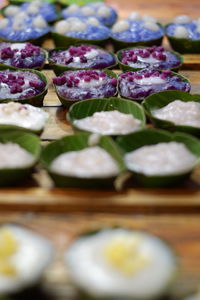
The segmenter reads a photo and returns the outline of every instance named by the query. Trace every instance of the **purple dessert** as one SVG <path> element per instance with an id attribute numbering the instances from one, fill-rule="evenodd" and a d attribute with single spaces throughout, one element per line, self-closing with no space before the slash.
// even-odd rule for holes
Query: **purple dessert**
<path id="1" fill-rule="evenodd" d="M 167 69 L 176 68 L 180 66 L 182 62 L 180 56 L 177 54 L 170 51 L 166 51 L 162 46 L 151 46 L 153 47 L 143 48 L 138 48 L 140 47 L 127 49 L 120 51 L 120 52 L 118 56 L 121 63 L 135 69 L 151 68 L 160 69 Z"/>
<path id="2" fill-rule="evenodd" d="M 40 69 L 43 65 L 45 62 L 46 56 L 44 51 L 42 51 L 40 47 L 32 45 L 31 43 L 14 43 L 14 44 L 3 42 L 1 43 L 0 44 L 0 64 L 12 66 L 18 68 Z"/>
<path id="3" fill-rule="evenodd" d="M 42 81 L 38 75 L 30 71 L 25 71 L 19 70 L 15 71 L 7 69 L 5 70 L 0 70 L 0 99 L 21 99 L 33 97 L 43 92 L 46 85 L 44 81 Z"/>
<path id="4" fill-rule="evenodd" d="M 56 88 L 57 93 L 62 97 L 66 99 L 75 100 L 80 100 L 94 98 L 101 98 L 114 96 L 117 92 L 117 79 L 106 73 L 99 70 L 82 70 L 80 71 L 70 71 L 64 72 L 61 76 L 53 78 L 53 82 Z"/>
<path id="5" fill-rule="evenodd" d="M 105 50 L 102 49 L 92 45 L 82 45 L 78 46 L 72 46 L 66 50 L 54 50 L 51 52 L 50 59 L 53 63 L 60 65 L 66 66 L 69 68 L 83 69 L 87 68 L 96 69 L 102 69 L 110 67 L 114 65 L 115 65 L 116 61 L 114 56 Z"/>
<path id="6" fill-rule="evenodd" d="M 159 71 L 154 69 L 145 69 L 135 72 L 129 72 L 123 73 L 119 75 L 119 92 L 122 97 L 136 99 L 141 100 L 154 93 L 166 90 L 179 90 L 189 92 L 191 87 L 187 79 L 175 73 L 170 70 Z"/>

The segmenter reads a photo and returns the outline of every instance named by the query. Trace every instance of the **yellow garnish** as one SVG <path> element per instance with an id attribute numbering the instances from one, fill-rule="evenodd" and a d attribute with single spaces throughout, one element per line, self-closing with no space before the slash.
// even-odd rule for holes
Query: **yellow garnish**
<path id="1" fill-rule="evenodd" d="M 143 254 L 140 250 L 140 246 L 142 241 L 140 237 L 135 235 L 133 236 L 123 236 L 112 239 L 109 243 L 105 248 L 105 256 L 107 261 L 115 268 L 127 276 L 130 276 L 144 268 L 148 263 L 149 263 L 150 259 L 148 256 Z"/>
<path id="2" fill-rule="evenodd" d="M 3 229 L 5 228 L 1 229 L 0 230 L 0 274 L 11 276 L 16 274 L 16 270 L 11 261 L 12 256 L 15 254 L 18 248 L 18 245 L 16 240 L 12 234 L 8 229 Z"/>

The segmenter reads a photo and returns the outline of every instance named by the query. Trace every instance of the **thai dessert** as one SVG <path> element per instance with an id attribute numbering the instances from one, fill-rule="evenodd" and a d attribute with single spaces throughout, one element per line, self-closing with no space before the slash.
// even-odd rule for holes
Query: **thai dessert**
<path id="1" fill-rule="evenodd" d="M 96 112 L 91 116 L 85 117 L 87 118 L 78 119 L 73 122 L 73 125 L 82 130 L 83 130 L 104 135 L 121 135 L 130 133 L 139 130 L 141 126 L 141 121 L 133 116 L 134 115 L 130 114 L 123 113 L 117 110 L 112 110 L 108 111 L 102 111 Z"/>
<path id="2" fill-rule="evenodd" d="M 34 16 L 36 17 L 31 17 L 23 11 L 21 11 L 18 13 L 13 17 L 4 18 L 0 20 L 0 38 L 6 41 L 14 42 L 18 42 L 35 41 L 35 43 L 37 39 L 42 38 L 48 34 L 50 30 L 50 28 L 48 24 L 44 18 L 40 15 Z"/>
<path id="3" fill-rule="evenodd" d="M 67 18 L 71 17 L 86 18 L 93 17 L 97 18 L 100 23 L 106 26 L 112 26 L 115 22 L 117 18 L 117 14 L 115 10 L 110 6 L 103 2 L 91 2 L 80 6 L 76 4 L 72 4 L 70 5 L 62 11 L 62 16 L 67 19 Z"/>
<path id="4" fill-rule="evenodd" d="M 82 45 L 78 46 L 71 46 L 67 49 L 66 50 L 56 49 L 51 51 L 50 54 L 50 58 L 49 58 L 51 63 L 58 65 L 66 66 L 67 68 L 86 69 L 102 69 L 111 67 L 116 64 L 116 60 L 114 56 L 112 54 L 105 50 L 93 45 Z"/>
<path id="5" fill-rule="evenodd" d="M 159 119 L 169 121 L 176 125 L 180 125 L 189 126 L 200 128 L 200 104 L 199 102 L 191 101 L 186 102 L 177 99 L 171 102 L 165 106 L 161 108 L 152 110 L 151 112 L 153 116 Z"/>
<path id="6" fill-rule="evenodd" d="M 113 77 L 104 71 L 96 70 L 81 70 L 79 71 L 68 71 L 64 72 L 61 76 L 53 78 L 53 82 L 55 86 L 58 95 L 66 99 L 73 100 L 80 100 L 94 98 L 101 98 L 114 96 L 117 92 L 117 78 Z"/>
<path id="7" fill-rule="evenodd" d="M 108 39 L 110 36 L 110 29 L 100 23 L 95 17 L 91 17 L 87 19 L 80 19 L 76 17 L 71 17 L 67 19 L 59 21 L 56 23 L 53 29 L 53 32 L 57 33 L 66 37 L 70 37 L 75 38 L 79 40 L 95 40 L 93 41 Z"/>
<path id="8" fill-rule="evenodd" d="M 0 295 L 4 296 L 8 294 L 16 293 L 20 291 L 37 283 L 41 277 L 44 271 L 48 266 L 52 259 L 53 254 L 53 250 L 52 246 L 49 241 L 35 233 L 27 229 L 17 225 L 11 224 L 0 225 Z"/>
<path id="9" fill-rule="evenodd" d="M 93 233 L 89 233 L 78 237 L 74 240 L 66 251 L 65 256 L 66 265 L 72 280 L 79 290 L 93 299 L 155 299 L 167 293 L 170 288 L 170 284 L 174 281 L 177 268 L 176 258 L 173 252 L 167 244 L 159 238 L 146 232 L 135 230 L 131 230 L 123 228 L 106 228 Z"/>
<path id="10" fill-rule="evenodd" d="M 47 120 L 49 116 L 49 114 L 40 108 L 27 104 L 22 104 L 15 102 L 11 102 L 7 103 L 4 103 L 0 104 L 0 125 L 13 125 L 21 127 L 25 129 L 26 129 L 34 131 L 41 131 L 44 127 Z"/>
<path id="11" fill-rule="evenodd" d="M 33 18 L 39 16 L 37 15 L 41 15 L 47 22 L 51 22 L 57 19 L 58 18 L 56 10 L 53 4 L 48 3 L 44 1 L 36 0 L 34 0 L 30 2 L 25 2 L 20 5 L 8 5 L 4 10 L 4 15 L 7 17 L 15 17 L 18 13 L 23 12 L 24 12 Z"/>
<path id="12" fill-rule="evenodd" d="M 18 68 L 36 69 L 40 69 L 42 68 L 44 64 L 46 59 L 46 55 L 44 51 L 40 47 L 32 45 L 31 43 L 11 43 L 1 42 L 0 45 L 0 64 L 6 65 Z"/>
<path id="13" fill-rule="evenodd" d="M 153 69 L 143 69 L 138 71 L 132 72 L 128 72 L 120 74 L 118 79 L 119 83 L 119 92 L 122 97 L 128 98 L 139 99 L 137 100 L 143 99 L 152 94 L 158 92 L 168 90 L 178 90 L 182 91 L 189 92 L 191 87 L 190 83 L 183 77 L 174 73 L 169 70 L 165 70 L 161 71 Z"/>
<path id="14" fill-rule="evenodd" d="M 155 40 L 162 39 L 163 35 L 164 35 L 164 31 L 162 27 L 157 21 L 156 19 L 150 16 L 146 15 L 142 16 L 138 13 L 136 12 L 132 12 L 127 19 L 117 21 L 112 27 L 111 37 L 115 39 L 115 40 L 125 42 L 134 42 L 132 43 L 141 42 L 147 42 Z"/>
<path id="15" fill-rule="evenodd" d="M 173 141 L 171 142 L 163 142 L 151 145 L 146 145 L 137 149 L 132 151 L 125 154 L 124 159 L 126 165 L 129 170 L 149 176 L 163 176 L 183 173 L 191 171 L 198 163 L 198 157 L 193 154 L 183 143 Z"/>
<path id="16" fill-rule="evenodd" d="M 127 49 L 120 51 L 120 54 L 118 54 L 118 58 L 122 64 L 123 64 L 135 69 L 153 68 L 156 69 L 170 69 L 179 67 L 182 63 L 180 58 L 178 55 L 171 51 L 166 50 L 161 46 L 154 46 L 150 47 L 144 48 L 138 47 L 136 47 Z"/>
<path id="17" fill-rule="evenodd" d="M 119 172 L 119 168 L 117 163 L 107 151 L 102 148 L 98 146 L 94 146 L 86 148 L 76 151 L 69 151 L 61 154 L 54 159 L 51 163 L 50 170 L 58 174 L 72 177 L 83 178 L 102 178 L 116 176 Z"/>
<path id="18" fill-rule="evenodd" d="M 14 100 L 30 98 L 40 94 L 40 93 L 44 92 L 45 88 L 46 88 L 46 84 L 37 74 L 30 71 L 5 69 L 6 70 L 0 70 L 0 99 L 7 99 L 11 100 L 12 99 Z"/>

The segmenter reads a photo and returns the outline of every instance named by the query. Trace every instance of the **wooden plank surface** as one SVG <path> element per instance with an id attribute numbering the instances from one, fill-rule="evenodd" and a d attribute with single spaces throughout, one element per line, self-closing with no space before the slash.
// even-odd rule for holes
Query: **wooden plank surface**
<path id="1" fill-rule="evenodd" d="M 17 298 L 17 300 L 33 299 L 42 300 L 46 299 L 51 300 L 72 300 L 79 299 L 76 295 L 76 289 L 70 283 L 70 279 L 63 263 L 63 254 L 68 245 L 75 237 L 84 232 L 97 229 L 103 227 L 118 226 L 147 231 L 164 239 L 171 245 L 176 252 L 179 263 L 180 264 L 178 277 L 176 283 L 174 284 L 172 296 L 169 300 L 174 300 L 194 291 L 200 283 L 200 242 L 199 217 L 182 215 L 178 216 L 165 215 L 161 217 L 159 216 L 144 216 L 142 215 L 129 217 L 127 216 L 105 214 L 83 215 L 58 215 L 10 214 L 0 214 L 0 223 L 8 223 L 13 222 L 27 227 L 46 237 L 51 240 L 55 247 L 56 252 L 54 261 L 46 273 L 42 282 L 40 289 L 32 290 L 31 295 L 27 294 L 21 298 Z"/>

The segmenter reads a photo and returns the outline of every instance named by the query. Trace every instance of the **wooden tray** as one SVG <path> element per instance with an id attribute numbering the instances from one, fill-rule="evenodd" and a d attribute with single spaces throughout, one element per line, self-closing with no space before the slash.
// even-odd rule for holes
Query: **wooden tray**
<path id="1" fill-rule="evenodd" d="M 13 222 L 25 226 L 43 235 L 52 241 L 55 247 L 56 251 L 55 259 L 52 265 L 46 273 L 40 287 L 33 290 L 16 299 L 17 300 L 33 299 L 42 300 L 79 300 L 76 297 L 76 290 L 70 283 L 69 277 L 63 263 L 63 253 L 72 239 L 83 232 L 97 229 L 103 226 L 119 226 L 147 231 L 164 239 L 171 244 L 177 254 L 180 265 L 180 270 L 176 284 L 174 285 L 171 300 L 177 299 L 196 290 L 200 282 L 200 242 L 199 217 L 186 215 L 176 216 L 167 215 L 161 216 L 138 216 L 130 217 L 118 215 L 102 214 L 86 215 L 44 215 L 22 214 L 0 214 L 0 223 L 9 222 Z"/>

